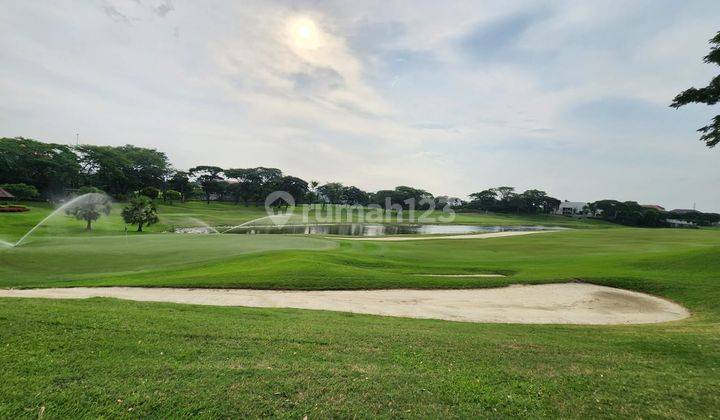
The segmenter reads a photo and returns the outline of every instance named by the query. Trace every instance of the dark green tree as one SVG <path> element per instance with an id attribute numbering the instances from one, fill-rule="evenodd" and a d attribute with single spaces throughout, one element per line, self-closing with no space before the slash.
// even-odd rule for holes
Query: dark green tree
<path id="1" fill-rule="evenodd" d="M 181 195 L 181 199 L 183 200 L 187 199 L 188 195 L 192 190 L 189 177 L 187 172 L 181 171 L 174 171 L 169 179 L 167 183 L 170 188 L 180 193 Z"/>
<path id="2" fill-rule="evenodd" d="M 355 186 L 350 186 L 348 187 L 344 187 L 342 191 L 342 199 L 343 203 L 353 205 L 367 205 L 369 201 L 369 197 L 368 193 Z"/>
<path id="3" fill-rule="evenodd" d="M 333 182 L 331 183 L 327 183 L 316 188 L 319 196 L 326 202 L 332 204 L 338 204 L 342 203 L 344 187 L 342 183 Z"/>
<path id="4" fill-rule="evenodd" d="M 217 193 L 221 191 L 222 187 L 219 182 L 223 180 L 221 176 L 223 169 L 216 166 L 198 166 L 190 169 L 188 173 L 190 176 L 195 178 L 196 182 L 199 184 L 203 191 L 207 204 L 210 204 L 210 197 L 213 193 Z"/>
<path id="5" fill-rule="evenodd" d="M 682 106 L 692 103 L 699 103 L 709 105 L 716 105 L 720 100 L 720 74 L 710 81 L 707 87 L 698 88 L 691 87 L 677 95 L 670 106 L 677 109 Z M 701 134 L 700 140 L 705 142 L 707 146 L 711 148 L 720 143 L 720 115 L 716 115 L 709 124 L 696 130 Z M 709 40 L 711 47 L 710 53 L 704 57 L 704 63 L 720 65 L 720 31 L 713 38 Z"/>
<path id="6" fill-rule="evenodd" d="M 41 193 L 47 196 L 59 193 L 65 188 L 77 185 L 80 175 L 80 167 L 77 157 L 70 147 L 64 145 L 49 143 L 44 143 L 30 139 L 18 137 L 16 138 L 0 138 L 0 184 L 15 184 L 22 183 L 34 186 Z"/>
<path id="7" fill-rule="evenodd" d="M 291 176 L 284 176 L 278 181 L 277 186 L 277 191 L 284 191 L 290 194 L 294 198 L 296 205 L 304 202 L 308 192 L 308 183 L 300 178 Z"/>
<path id="8" fill-rule="evenodd" d="M 151 199 L 157 199 L 160 195 L 160 190 L 155 187 L 149 186 L 142 188 L 139 192 L 139 194 L 147 197 Z"/>
<path id="9" fill-rule="evenodd" d="M 137 232 L 142 232 L 143 226 L 148 226 L 158 222 L 159 218 L 157 213 L 157 209 L 154 203 L 150 198 L 141 195 L 131 199 L 127 206 L 124 207 L 122 211 L 122 217 L 126 224 L 138 225 Z"/>

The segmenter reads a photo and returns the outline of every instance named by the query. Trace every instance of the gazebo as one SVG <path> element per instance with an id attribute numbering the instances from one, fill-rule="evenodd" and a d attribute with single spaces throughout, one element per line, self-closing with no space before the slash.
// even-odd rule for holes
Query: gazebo
<path id="1" fill-rule="evenodd" d="M 1 188 L 0 189 L 0 201 L 7 201 L 14 200 L 15 198 L 15 196 L 14 196 L 5 190 Z"/>

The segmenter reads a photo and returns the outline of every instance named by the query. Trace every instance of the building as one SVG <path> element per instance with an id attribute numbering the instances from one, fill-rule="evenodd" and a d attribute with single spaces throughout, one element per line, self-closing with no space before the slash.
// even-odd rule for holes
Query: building
<path id="1" fill-rule="evenodd" d="M 647 204 L 645 205 L 641 205 L 641 207 L 645 208 L 652 209 L 656 210 L 660 212 L 665 212 L 665 208 L 659 205 L 653 204 Z"/>
<path id="2" fill-rule="evenodd" d="M 464 203 L 463 202 L 460 198 L 456 197 L 443 196 L 440 196 L 436 197 L 436 202 L 439 206 L 443 206 L 448 205 L 451 207 L 456 207 L 460 206 Z"/>
<path id="3" fill-rule="evenodd" d="M 584 202 L 575 202 L 565 201 L 561 203 L 556 211 L 556 214 L 568 216 L 583 216 L 588 214 L 587 207 L 588 203 Z"/>
<path id="4" fill-rule="evenodd" d="M 699 213 L 697 210 L 693 209 L 674 209 L 669 212 L 671 213 L 680 214 Z"/>
<path id="5" fill-rule="evenodd" d="M 1 188 L 0 189 L 0 201 L 7 201 L 14 200 L 15 198 L 15 196 L 14 196 L 5 190 Z"/>
<path id="6" fill-rule="evenodd" d="M 666 220 L 667 224 L 671 227 L 678 228 L 696 228 L 697 226 L 695 223 L 677 219 L 668 219 Z"/>

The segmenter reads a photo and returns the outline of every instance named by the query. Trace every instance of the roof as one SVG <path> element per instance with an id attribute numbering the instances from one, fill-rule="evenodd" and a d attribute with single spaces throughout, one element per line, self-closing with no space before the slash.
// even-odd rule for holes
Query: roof
<path id="1" fill-rule="evenodd" d="M 674 213 L 683 214 L 688 213 L 699 213 L 699 211 L 692 209 L 674 209 L 669 212 Z"/>
<path id="2" fill-rule="evenodd" d="M 1 188 L 0 189 L 0 199 L 13 199 L 16 197 L 14 196 L 5 190 Z"/>
<path id="3" fill-rule="evenodd" d="M 571 208 L 582 209 L 588 204 L 585 202 L 576 202 L 564 201 L 566 202 L 561 202 L 559 207 L 562 208 Z"/>
<path id="4" fill-rule="evenodd" d="M 654 209 L 660 211 L 665 211 L 665 208 L 659 205 L 655 204 L 646 204 L 640 206 L 644 208 Z"/>

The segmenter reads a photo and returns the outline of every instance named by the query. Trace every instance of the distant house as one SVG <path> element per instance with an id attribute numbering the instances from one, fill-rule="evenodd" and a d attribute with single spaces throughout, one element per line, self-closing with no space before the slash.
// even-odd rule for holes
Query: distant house
<path id="1" fill-rule="evenodd" d="M 561 203 L 556 211 L 556 214 L 568 216 L 580 216 L 587 215 L 587 202 L 574 202 L 566 201 Z"/>
<path id="2" fill-rule="evenodd" d="M 656 210 L 660 212 L 665 212 L 665 208 L 659 205 L 653 204 L 647 204 L 645 205 L 641 205 L 641 207 L 645 208 L 652 209 Z"/>
<path id="3" fill-rule="evenodd" d="M 667 224 L 671 227 L 678 228 L 694 228 L 698 226 L 695 223 L 677 219 L 668 219 L 666 220 Z"/>
<path id="4" fill-rule="evenodd" d="M 455 207 L 460 206 L 464 203 L 463 202 L 460 198 L 456 197 L 443 196 L 440 196 L 436 197 L 436 202 L 441 206 L 449 205 L 451 207 Z"/>
<path id="5" fill-rule="evenodd" d="M 700 212 L 694 209 L 674 209 L 670 211 L 670 213 L 683 214 L 698 213 Z"/>
<path id="6" fill-rule="evenodd" d="M 5 190 L 1 188 L 0 189 L 0 200 L 14 200 L 15 198 L 15 196 L 14 196 Z"/>

